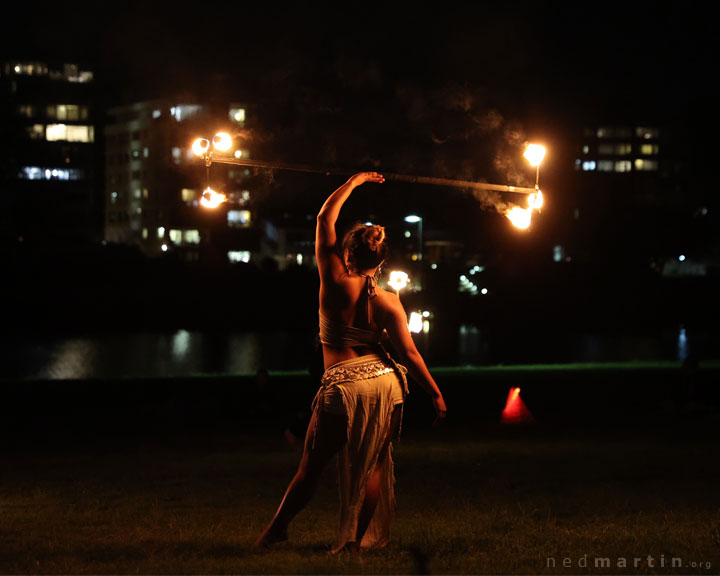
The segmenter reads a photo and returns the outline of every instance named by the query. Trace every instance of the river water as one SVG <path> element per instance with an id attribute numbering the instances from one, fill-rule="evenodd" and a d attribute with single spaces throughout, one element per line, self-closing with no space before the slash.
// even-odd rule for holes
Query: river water
<path id="1" fill-rule="evenodd" d="M 167 332 L 131 332 L 48 337 L 23 337 L 15 339 L 0 352 L 0 378 L 63 379 L 188 376 L 200 374 L 255 374 L 259 369 L 276 370 L 308 370 L 317 359 L 314 334 L 280 331 L 252 332 L 217 332 L 176 330 Z M 693 337 L 683 326 L 661 338 L 636 338 L 583 334 L 574 338 L 574 348 L 565 360 L 576 362 L 590 361 L 594 362 L 636 360 L 683 360 L 693 347 Z M 487 353 L 488 345 L 482 334 L 472 326 L 461 326 L 457 338 L 456 355 L 442 358 L 426 356 L 429 365 L 457 365 L 498 363 Z M 431 334 L 415 334 L 418 347 L 424 354 L 432 344 Z M 538 362 L 538 358 L 528 358 L 528 363 Z M 521 357 L 510 363 L 524 363 Z"/>

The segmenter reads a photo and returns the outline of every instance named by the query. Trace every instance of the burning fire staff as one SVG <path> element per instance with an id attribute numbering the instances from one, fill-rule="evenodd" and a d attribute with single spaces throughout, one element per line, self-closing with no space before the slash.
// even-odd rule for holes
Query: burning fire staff
<path id="1" fill-rule="evenodd" d="M 388 252 L 384 228 L 358 223 L 345 234 L 340 254 L 335 227 L 341 208 L 354 189 L 366 182 L 381 183 L 386 179 L 376 172 L 362 172 L 354 175 L 327 198 L 317 217 L 316 254 L 321 282 L 319 294 L 320 337 L 323 349 L 325 370 L 319 390 L 313 402 L 313 411 L 300 464 L 273 519 L 254 544 L 258 548 L 287 539 L 288 524 L 310 501 L 322 471 L 333 456 L 338 455 L 340 502 L 340 526 L 336 551 L 384 547 L 388 542 L 395 501 L 392 442 L 399 434 L 407 387 L 406 372 L 431 396 L 439 423 L 446 418 L 446 406 L 442 395 L 416 347 L 408 330 L 406 314 L 398 296 L 379 287 L 376 281 Z M 404 365 L 397 364 L 383 348 L 381 342 L 385 331 Z"/>

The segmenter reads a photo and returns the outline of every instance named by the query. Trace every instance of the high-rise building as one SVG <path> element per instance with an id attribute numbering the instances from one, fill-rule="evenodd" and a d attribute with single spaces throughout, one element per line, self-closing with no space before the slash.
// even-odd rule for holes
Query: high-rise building
<path id="1" fill-rule="evenodd" d="M 238 158 L 248 154 L 242 135 L 245 124 L 245 107 L 231 103 L 220 108 L 204 104 L 164 101 L 149 101 L 109 109 L 106 131 L 106 195 L 105 240 L 110 243 L 138 246 L 145 255 L 153 257 L 174 253 L 184 260 L 193 261 L 209 257 L 235 262 L 248 262 L 251 258 L 258 259 L 262 250 L 261 229 L 255 222 L 254 202 L 250 171 L 240 167 L 214 163 L 209 170 L 202 159 L 192 152 L 193 141 L 198 138 L 212 139 L 214 135 L 222 131 L 233 136 L 233 148 L 225 153 Z M 205 189 L 210 186 L 227 197 L 227 201 L 214 208 L 205 207 L 201 201 Z"/>
<path id="2" fill-rule="evenodd" d="M 4 133 L 0 143 L 0 182 L 3 204 L 0 214 L 0 237 L 6 242 L 69 244 L 99 243 L 102 238 L 103 212 L 101 138 L 98 128 L 99 118 L 93 72 L 73 63 L 56 64 L 43 62 L 12 61 L 0 63 L 0 124 Z"/>

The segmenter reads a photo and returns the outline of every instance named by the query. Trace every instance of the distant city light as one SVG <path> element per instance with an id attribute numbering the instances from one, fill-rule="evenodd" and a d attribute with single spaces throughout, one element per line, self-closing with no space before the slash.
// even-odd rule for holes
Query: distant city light
<path id="1" fill-rule="evenodd" d="M 488 294 L 488 289 L 486 288 L 482 288 L 481 293 L 484 295 Z"/>
<path id="2" fill-rule="evenodd" d="M 167 252 L 168 251 L 168 247 L 167 244 L 162 244 L 161 249 L 163 252 Z"/>
<path id="3" fill-rule="evenodd" d="M 408 326 L 409 331 L 413 333 L 420 333 L 423 329 L 423 318 L 421 314 L 417 312 L 412 312 L 409 319 Z"/>
<path id="4" fill-rule="evenodd" d="M 417 223 L 421 221 L 423 219 L 419 216 L 415 215 L 408 215 L 404 220 L 409 223 Z"/>
<path id="5" fill-rule="evenodd" d="M 684 262 L 686 260 L 686 256 L 683 254 L 681 254 L 678 258 L 678 259 L 680 262 Z"/>

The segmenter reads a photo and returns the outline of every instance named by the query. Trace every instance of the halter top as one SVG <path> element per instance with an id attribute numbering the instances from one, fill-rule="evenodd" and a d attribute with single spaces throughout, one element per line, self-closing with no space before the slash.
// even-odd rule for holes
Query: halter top
<path id="1" fill-rule="evenodd" d="M 372 346 L 381 343 L 383 330 L 369 330 L 356 327 L 332 320 L 320 313 L 319 318 L 320 343 L 336 348 L 345 348 L 359 346 Z M 370 276 L 361 275 L 366 278 L 367 311 L 367 323 L 370 324 L 370 299 L 376 296 L 375 289 L 374 278 Z"/>

